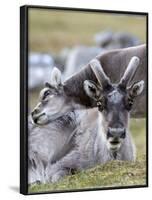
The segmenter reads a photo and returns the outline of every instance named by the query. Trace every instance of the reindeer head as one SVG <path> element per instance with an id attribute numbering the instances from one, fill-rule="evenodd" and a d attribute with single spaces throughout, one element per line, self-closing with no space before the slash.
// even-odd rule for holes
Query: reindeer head
<path id="1" fill-rule="evenodd" d="M 50 83 L 45 83 L 45 87 L 40 91 L 39 99 L 39 103 L 36 106 L 31 113 L 32 120 L 35 124 L 39 125 L 43 125 L 48 123 L 51 121 L 56 119 L 64 114 L 70 110 L 71 112 L 72 108 L 72 103 L 70 98 L 65 95 L 64 89 L 63 85 L 61 81 L 61 73 L 59 69 L 55 68 L 52 70 Z"/>
<path id="2" fill-rule="evenodd" d="M 135 100 L 138 95 L 140 95 L 143 90 L 144 86 L 144 81 L 142 80 L 131 85 L 129 87 L 127 86 L 133 77 L 136 71 L 139 64 L 139 57 L 133 57 L 130 62 L 123 76 L 118 84 L 112 84 L 109 78 L 104 72 L 101 65 L 97 59 L 92 60 L 90 63 L 91 68 L 95 74 L 98 80 L 99 85 L 89 80 L 84 81 L 84 89 L 86 93 L 92 100 L 98 108 L 101 114 L 102 129 L 109 149 L 115 151 L 119 149 L 122 143 L 126 136 L 128 125 L 129 113 L 131 110 Z"/>

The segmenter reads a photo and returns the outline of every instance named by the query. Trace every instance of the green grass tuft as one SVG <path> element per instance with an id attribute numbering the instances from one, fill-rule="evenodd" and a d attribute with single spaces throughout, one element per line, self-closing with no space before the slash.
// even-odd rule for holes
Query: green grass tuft
<path id="1" fill-rule="evenodd" d="M 30 187 L 29 188 L 29 193 L 38 192 L 50 191 L 67 190 L 81 189 L 96 188 L 124 186 L 143 185 L 147 184 L 146 183 L 145 165 L 146 166 L 145 160 L 145 156 L 139 156 L 136 162 L 131 162 L 133 163 L 122 161 L 112 161 L 104 165 L 99 165 L 91 169 L 86 170 L 78 173 L 77 174 L 68 176 L 63 179 L 57 183 L 53 184 L 48 184 L 34 185 Z"/>

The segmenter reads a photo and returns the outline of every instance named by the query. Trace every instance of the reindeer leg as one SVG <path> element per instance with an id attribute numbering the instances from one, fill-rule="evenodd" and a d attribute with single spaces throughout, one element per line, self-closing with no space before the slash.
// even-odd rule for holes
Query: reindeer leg
<path id="1" fill-rule="evenodd" d="M 53 182 L 53 183 L 58 181 L 62 178 L 67 175 L 70 175 L 73 169 L 74 169 L 74 170 L 79 168 L 80 162 L 79 163 L 80 153 L 77 151 L 74 150 L 68 154 L 60 160 L 56 162 L 56 163 L 52 165 L 53 164 L 48 164 L 47 168 L 46 169 L 46 182 Z"/>
<path id="2" fill-rule="evenodd" d="M 30 185 L 35 184 L 39 184 L 44 182 L 44 178 L 45 172 L 44 166 L 42 161 L 38 154 L 38 153 L 32 151 L 29 153 L 28 162 L 28 184 Z"/>

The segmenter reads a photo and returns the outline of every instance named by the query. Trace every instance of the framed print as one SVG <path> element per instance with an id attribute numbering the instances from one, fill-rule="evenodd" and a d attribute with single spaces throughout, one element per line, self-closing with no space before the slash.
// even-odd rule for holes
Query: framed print
<path id="1" fill-rule="evenodd" d="M 20 9 L 20 192 L 23 194 L 34 194 L 62 192 L 132 188 L 148 186 L 148 62 L 148 13 L 100 10 L 34 6 L 22 6 Z"/>

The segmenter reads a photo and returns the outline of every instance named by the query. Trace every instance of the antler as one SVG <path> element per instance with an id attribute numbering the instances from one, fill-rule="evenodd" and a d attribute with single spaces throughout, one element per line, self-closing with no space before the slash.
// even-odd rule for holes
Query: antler
<path id="1" fill-rule="evenodd" d="M 109 78 L 105 73 L 103 69 L 101 64 L 100 63 L 97 59 L 93 59 L 90 63 L 91 68 L 96 76 L 97 79 L 102 87 L 106 87 L 107 85 L 111 85 L 111 82 Z"/>
<path id="2" fill-rule="evenodd" d="M 133 76 L 134 76 L 138 66 L 139 66 L 140 60 L 138 57 L 134 56 L 135 57 L 132 57 L 129 63 L 127 68 L 124 73 L 124 74 L 119 83 L 121 85 L 124 87 L 126 87 L 128 83 L 132 80 Z"/>

